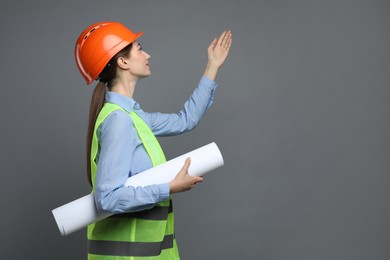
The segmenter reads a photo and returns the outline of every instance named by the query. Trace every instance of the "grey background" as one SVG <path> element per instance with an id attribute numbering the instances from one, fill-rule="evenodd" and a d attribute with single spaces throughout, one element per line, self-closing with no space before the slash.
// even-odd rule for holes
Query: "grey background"
<path id="1" fill-rule="evenodd" d="M 206 177 L 206 181 L 191 192 L 175 195 L 176 229 L 182 259 L 325 259 L 390 259 L 389 157 L 390 39 L 390 1 L 287 1 L 205 1 L 38 1 L 2 1 L 0 5 L 1 59 L 1 116 L 0 143 L 1 186 L 0 249 L 1 259 L 86 259 L 86 230 L 61 238 L 50 210 L 89 193 L 90 189 L 85 178 L 85 140 L 89 102 L 93 87 L 85 85 L 76 68 L 73 55 L 74 44 L 80 32 L 91 23 L 103 20 L 115 20 L 123 23 L 135 31 L 145 31 L 140 41 L 151 56 L 152 77 L 139 81 L 135 97 L 146 111 L 177 112 L 197 84 L 206 63 L 206 49 L 212 39 L 225 29 L 233 30 L 234 43 L 231 54 L 217 78 L 218 88 L 215 103 L 196 130 L 182 136 L 160 139 L 169 159 L 215 140 L 225 157 L 225 166 Z"/>

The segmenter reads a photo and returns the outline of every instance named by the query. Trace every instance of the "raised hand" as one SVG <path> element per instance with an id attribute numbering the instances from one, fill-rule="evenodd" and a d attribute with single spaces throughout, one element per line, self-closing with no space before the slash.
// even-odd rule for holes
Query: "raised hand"
<path id="1" fill-rule="evenodd" d="M 232 44 L 232 35 L 231 31 L 224 31 L 221 35 L 218 40 L 215 37 L 209 46 L 207 50 L 208 56 L 208 62 L 204 75 L 210 79 L 214 81 L 216 76 L 218 72 L 218 71 L 225 61 L 229 53 L 230 48 Z"/>
<path id="2" fill-rule="evenodd" d="M 221 35 L 218 40 L 215 37 L 208 48 L 207 53 L 208 51 L 208 57 L 210 64 L 219 67 L 221 67 L 228 55 L 232 42 L 232 35 L 231 31 L 224 31 Z"/>

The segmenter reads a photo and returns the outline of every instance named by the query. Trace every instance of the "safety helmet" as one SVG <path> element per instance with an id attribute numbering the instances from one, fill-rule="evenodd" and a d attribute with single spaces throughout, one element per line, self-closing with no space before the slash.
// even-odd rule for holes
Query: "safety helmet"
<path id="1" fill-rule="evenodd" d="M 93 80 L 97 79 L 100 74 L 109 61 L 114 56 L 125 47 L 141 36 L 144 32 L 135 33 L 127 28 L 119 22 L 98 22 L 85 29 L 80 35 L 76 43 L 75 50 L 75 57 L 77 66 L 81 74 L 89 85 Z"/>

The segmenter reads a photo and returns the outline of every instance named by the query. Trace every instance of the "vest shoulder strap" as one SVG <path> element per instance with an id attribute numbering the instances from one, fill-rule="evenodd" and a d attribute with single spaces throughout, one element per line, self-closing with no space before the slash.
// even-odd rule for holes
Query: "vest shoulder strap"
<path id="1" fill-rule="evenodd" d="M 149 156 L 152 162 L 152 166 L 156 166 L 165 162 L 166 162 L 166 159 L 162 149 L 158 141 L 150 128 L 138 114 L 133 111 L 130 113 L 125 110 L 121 107 L 115 104 L 106 102 L 100 112 L 97 118 L 94 129 L 91 150 L 91 170 L 93 185 L 97 168 L 96 158 L 98 151 L 98 145 L 97 130 L 101 124 L 110 114 L 116 110 L 120 110 L 124 112 L 130 116 L 132 120 L 137 133 L 143 144 L 145 149 Z"/>

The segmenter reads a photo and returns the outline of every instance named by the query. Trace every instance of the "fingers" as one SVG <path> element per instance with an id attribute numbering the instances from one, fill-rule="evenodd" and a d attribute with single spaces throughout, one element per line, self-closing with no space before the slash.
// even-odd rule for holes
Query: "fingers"
<path id="1" fill-rule="evenodd" d="M 194 176 L 193 178 L 193 182 L 190 188 L 191 189 L 193 189 L 196 185 L 198 183 L 203 182 L 203 177 L 201 176 Z"/>
<path id="2" fill-rule="evenodd" d="M 195 182 L 198 183 L 199 182 L 203 182 L 204 179 L 203 176 L 200 176 L 196 177 L 196 178 Z"/>
<path id="3" fill-rule="evenodd" d="M 179 173 L 173 182 L 178 183 L 179 183 L 179 187 L 176 191 L 176 188 L 174 187 L 171 192 L 175 193 L 177 192 L 189 190 L 195 187 L 197 183 L 202 182 L 203 182 L 203 176 L 194 176 L 190 175 L 188 171 L 191 164 L 191 159 L 189 156 L 185 161 Z"/>
<path id="4" fill-rule="evenodd" d="M 225 37 L 227 33 L 227 31 L 226 31 L 222 32 L 222 33 L 218 40 L 217 45 L 222 46 L 222 43 L 225 38 Z"/>
<path id="5" fill-rule="evenodd" d="M 232 43 L 232 34 L 229 30 L 227 34 L 226 33 L 226 37 L 225 37 L 223 42 L 222 43 L 222 47 L 226 49 L 225 50 L 229 51 L 230 47 Z"/>
<path id="6" fill-rule="evenodd" d="M 220 47 L 221 46 L 225 48 L 228 48 L 231 43 L 232 34 L 230 30 L 226 31 L 224 31 L 219 38 L 217 43 Z"/>
<path id="7" fill-rule="evenodd" d="M 211 50 L 215 48 L 213 47 L 215 47 L 217 43 L 217 39 L 215 37 L 209 46 L 208 49 Z"/>
<path id="8" fill-rule="evenodd" d="M 229 50 L 232 43 L 232 35 L 231 31 L 228 31 L 227 35 L 226 36 L 225 40 L 222 44 L 224 45 L 222 45 L 225 49 Z"/>
<path id="9" fill-rule="evenodd" d="M 189 156 L 185 161 L 185 162 L 182 168 L 182 171 L 187 172 L 188 172 L 188 170 L 190 166 L 191 162 L 191 158 Z"/>
<path id="10" fill-rule="evenodd" d="M 230 49 L 232 42 L 232 34 L 230 30 L 222 32 L 222 33 L 218 40 L 215 37 L 209 46 L 208 49 L 209 52 L 213 51 L 215 47 L 219 46 L 228 51 Z"/>
<path id="11" fill-rule="evenodd" d="M 232 34 L 230 34 L 230 37 L 227 42 L 227 46 L 226 49 L 229 50 L 232 44 Z"/>

